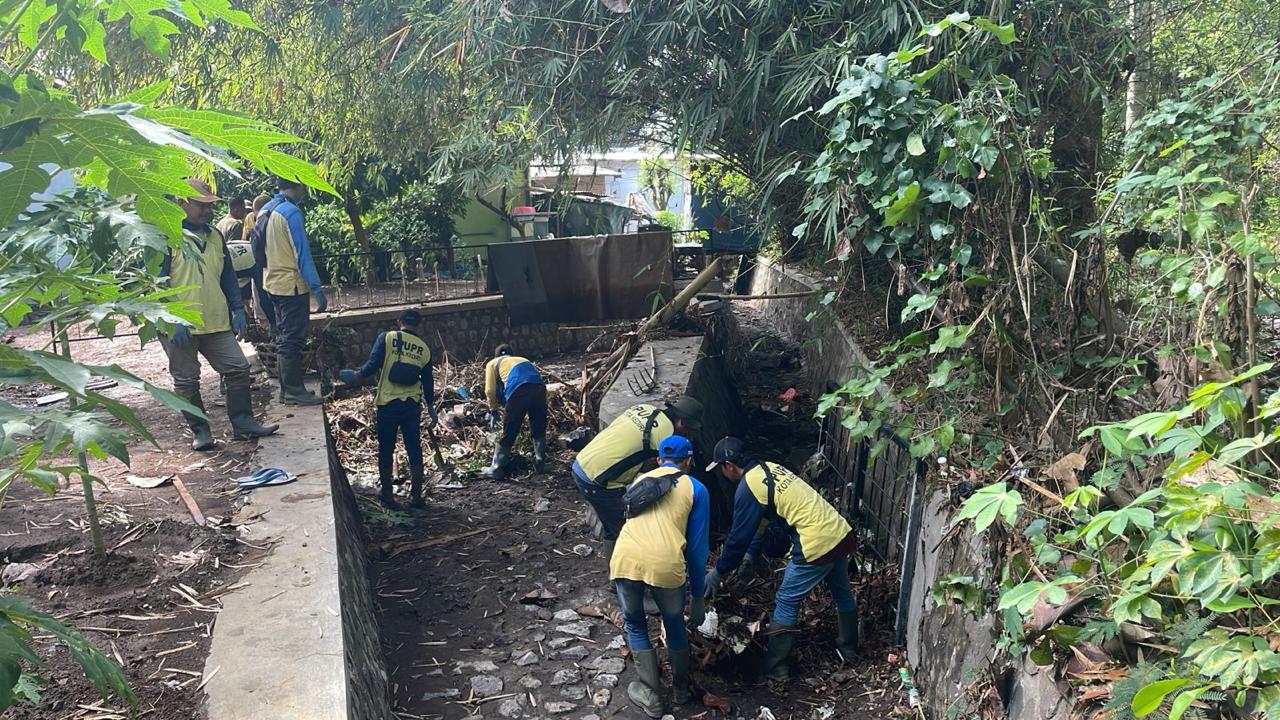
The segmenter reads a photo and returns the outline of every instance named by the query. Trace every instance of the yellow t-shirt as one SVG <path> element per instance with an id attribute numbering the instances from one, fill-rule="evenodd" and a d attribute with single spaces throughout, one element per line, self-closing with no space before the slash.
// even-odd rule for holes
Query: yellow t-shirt
<path id="1" fill-rule="evenodd" d="M 430 362 L 431 354 L 427 344 L 419 336 L 403 331 L 394 331 L 383 334 L 384 356 L 375 401 L 377 406 L 383 406 L 394 400 L 407 399 L 415 399 L 421 396 L 423 391 L 420 379 L 411 385 L 402 385 L 391 382 L 389 375 L 393 363 L 402 362 L 415 366 L 419 372 Z"/>
<path id="2" fill-rule="evenodd" d="M 774 477 L 774 502 L 778 515 L 797 531 L 804 558 L 809 561 L 819 558 L 831 550 L 847 536 L 851 529 L 849 524 L 831 504 L 801 478 L 781 465 L 769 462 L 768 466 Z M 768 506 L 768 490 L 763 463 L 757 463 L 743 475 L 748 488 L 761 506 Z"/>
<path id="3" fill-rule="evenodd" d="M 641 581 L 653 587 L 674 588 L 682 586 L 686 580 L 686 566 L 684 553 L 687 542 L 686 531 L 694 500 L 693 481 L 674 467 L 660 467 L 636 478 L 637 482 L 645 476 L 680 475 L 671 490 L 654 505 L 637 516 L 627 519 L 618 537 L 610 562 L 610 578 Z"/>

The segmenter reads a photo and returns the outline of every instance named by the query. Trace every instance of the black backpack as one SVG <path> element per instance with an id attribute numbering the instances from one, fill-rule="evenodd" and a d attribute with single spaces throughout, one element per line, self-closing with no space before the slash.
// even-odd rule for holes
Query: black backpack
<path id="1" fill-rule="evenodd" d="M 676 468 L 675 472 L 659 475 L 646 475 L 636 480 L 628 487 L 623 496 L 623 502 L 626 518 L 634 518 L 655 505 L 673 489 L 676 479 L 684 474 Z"/>
<path id="2" fill-rule="evenodd" d="M 265 271 L 267 264 L 266 252 L 267 230 L 267 223 L 272 212 L 268 210 L 256 217 L 255 226 L 249 232 L 249 241 L 256 265 L 260 270 Z"/>

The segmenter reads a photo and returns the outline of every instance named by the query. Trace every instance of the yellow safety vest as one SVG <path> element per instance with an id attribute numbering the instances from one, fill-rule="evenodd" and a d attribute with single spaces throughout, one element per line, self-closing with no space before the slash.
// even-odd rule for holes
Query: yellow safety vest
<path id="1" fill-rule="evenodd" d="M 310 293 L 310 289 L 299 271 L 297 253 L 289 229 L 287 219 L 278 212 L 273 211 L 268 218 L 265 243 L 266 259 L 263 287 L 266 292 L 279 296 L 293 296 Z"/>
<path id="2" fill-rule="evenodd" d="M 426 342 L 414 334 L 402 331 L 394 331 L 384 334 L 384 356 L 375 401 L 377 406 L 383 406 L 394 400 L 416 399 L 422 395 L 422 386 L 420 380 L 411 385 L 402 385 L 391 382 L 389 377 L 391 366 L 396 362 L 402 362 L 415 366 L 419 373 L 431 361 L 431 354 Z"/>
<path id="3" fill-rule="evenodd" d="M 194 286 L 175 294 L 174 300 L 193 303 L 201 315 L 201 320 L 190 329 L 196 335 L 211 334 L 230 330 L 230 311 L 220 283 L 224 260 L 224 246 L 221 234 L 214 228 L 203 238 L 184 228 L 183 235 L 188 248 L 173 252 L 171 256 L 170 287 Z M 197 251 L 194 257 L 188 256 L 191 249 Z"/>
<path id="4" fill-rule="evenodd" d="M 682 586 L 687 581 L 684 553 L 687 542 L 686 532 L 693 503 L 693 482 L 679 470 L 671 467 L 660 467 L 638 477 L 680 475 L 671 490 L 655 504 L 638 516 L 627 519 L 618 537 L 610 563 L 610 579 L 626 579 L 640 581 L 654 587 L 673 588 Z"/>
<path id="5" fill-rule="evenodd" d="M 650 419 L 654 420 L 647 449 L 656 457 L 656 451 L 660 442 L 673 434 L 675 430 L 671 421 L 658 407 L 647 404 L 639 404 L 624 411 L 589 443 L 577 456 L 577 462 L 589 479 L 594 482 L 617 464 L 639 453 L 643 447 L 644 430 Z M 626 487 L 638 473 L 645 460 L 641 459 L 627 465 L 616 477 L 603 484 L 610 489 Z"/>
<path id="6" fill-rule="evenodd" d="M 851 529 L 849 524 L 829 502 L 801 478 L 784 467 L 775 463 L 767 463 L 774 477 L 774 502 L 778 515 L 797 531 L 805 561 L 811 562 L 821 557 L 831 550 L 847 536 Z M 754 466 L 745 473 L 744 480 L 760 506 L 768 506 L 768 490 L 763 463 Z"/>

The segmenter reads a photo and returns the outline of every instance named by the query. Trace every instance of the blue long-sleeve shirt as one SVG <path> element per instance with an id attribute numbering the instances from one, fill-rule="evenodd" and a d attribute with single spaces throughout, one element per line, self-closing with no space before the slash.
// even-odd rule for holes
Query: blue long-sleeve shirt
<path id="1" fill-rule="evenodd" d="M 367 378 L 378 374 L 381 370 L 386 358 L 386 339 L 387 333 L 383 332 L 375 340 L 369 357 L 360 370 L 360 375 Z M 432 363 L 428 362 L 423 366 L 420 376 L 424 396 L 430 402 L 434 395 Z"/>
<path id="2" fill-rule="evenodd" d="M 260 220 L 268 212 L 274 212 L 286 219 L 290 235 L 297 257 L 298 271 L 311 290 L 316 291 L 321 288 L 321 281 L 312 256 L 304 225 L 302 210 L 283 192 L 277 192 L 275 196 L 266 204 L 258 216 Z"/>
<path id="3" fill-rule="evenodd" d="M 760 543 L 758 536 L 764 509 L 749 488 L 744 478 L 740 480 L 735 491 L 732 527 L 725 542 L 724 548 L 716 562 L 716 570 L 722 575 L 726 575 L 736 570 L 749 550 L 758 549 Z"/>
<path id="4" fill-rule="evenodd" d="M 691 596 L 695 598 L 702 597 L 705 583 L 705 570 L 709 554 L 710 499 L 708 491 L 700 481 L 690 475 L 685 475 L 692 482 L 693 494 L 693 502 L 686 526 L 686 543 L 684 553 Z M 675 463 L 669 461 L 662 463 L 663 467 L 676 467 Z"/>

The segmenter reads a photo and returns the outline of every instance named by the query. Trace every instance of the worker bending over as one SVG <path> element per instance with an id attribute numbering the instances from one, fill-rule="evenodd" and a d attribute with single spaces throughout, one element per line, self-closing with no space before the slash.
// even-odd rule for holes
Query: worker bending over
<path id="1" fill-rule="evenodd" d="M 369 358 L 359 373 L 345 368 L 339 372 L 344 383 L 358 385 L 366 378 L 378 375 L 378 383 L 375 401 L 377 406 L 376 425 L 381 504 L 393 510 L 398 507 L 393 494 L 392 462 L 397 435 L 402 435 L 408 460 L 411 485 L 411 507 L 424 508 L 422 492 L 424 470 L 421 442 L 421 408 L 419 396 L 425 399 L 429 426 L 436 425 L 437 413 L 433 402 L 434 392 L 430 349 L 419 334 L 420 312 L 409 308 L 400 313 L 398 320 L 399 330 L 381 334 L 375 341 Z"/>
<path id="2" fill-rule="evenodd" d="M 547 422 L 546 391 L 543 379 L 532 362 L 525 358 L 513 355 L 511 345 L 501 344 L 495 350 L 496 357 L 488 362 L 485 369 L 485 397 L 490 407 L 489 422 L 491 431 L 497 428 L 500 408 L 504 409 L 502 416 L 502 434 L 496 448 L 491 464 L 481 475 L 486 478 L 500 481 L 504 476 L 504 467 L 508 460 L 526 415 L 528 416 L 536 470 L 541 471 L 545 458 L 545 435 Z"/>
<path id="3" fill-rule="evenodd" d="M 704 622 L 703 575 L 707 563 L 710 504 L 709 495 L 703 484 L 688 474 L 692 463 L 693 447 L 688 439 L 674 434 L 661 441 L 658 449 L 659 467 L 637 478 L 628 492 L 648 496 L 652 503 L 637 513 L 634 505 L 621 531 L 610 564 L 610 577 L 615 581 L 627 639 L 641 681 L 628 684 L 628 697 L 652 719 L 663 716 L 659 664 L 649 636 L 643 595 L 648 590 L 661 614 L 672 670 L 673 701 L 677 706 L 690 702 L 689 645 L 683 616 L 687 583 L 692 598 L 689 623 L 696 627 Z"/>
<path id="4" fill-rule="evenodd" d="M 231 261 L 221 233 L 210 225 L 213 216 L 212 205 L 219 200 L 204 181 L 190 178 L 187 182 L 195 192 L 191 196 L 176 200 L 185 213 L 182 223 L 184 249 L 167 251 L 162 261 L 161 274 L 168 277 L 168 287 L 179 289 L 171 300 L 188 303 L 200 313 L 200 320 L 190 326 L 176 325 L 171 334 L 158 338 L 168 359 L 175 393 L 203 412 L 204 408 L 200 390 L 200 355 L 219 373 L 226 387 L 226 405 L 235 439 L 249 439 L 271 435 L 278 429 L 277 425 L 260 425 L 254 418 L 251 395 L 250 365 L 237 341 L 247 334 L 247 320 Z M 215 446 L 208 419 L 191 413 L 183 413 L 193 436 L 192 447 L 198 451 L 212 450 Z"/>
<path id="5" fill-rule="evenodd" d="M 849 524 L 836 509 L 804 480 L 781 465 L 752 459 L 739 438 L 725 437 L 715 446 L 709 472 L 718 469 L 728 480 L 737 482 L 732 528 L 714 568 L 706 574 L 705 589 L 708 598 L 714 595 L 721 577 L 735 571 L 767 522 L 780 522 L 791 539 L 792 552 L 776 595 L 767 647 L 760 671 L 771 680 L 784 681 L 789 677 L 788 659 L 794 642 L 800 604 L 820 581 L 828 585 L 838 612 L 837 653 L 848 663 L 856 657 L 859 640 L 857 606 L 849 584 L 848 565 L 856 540 Z"/>
<path id="6" fill-rule="evenodd" d="M 643 464 L 654 457 L 661 441 L 674 434 L 687 437 L 700 427 L 703 409 L 701 403 L 689 396 L 683 396 L 675 403 L 663 408 L 648 404 L 639 404 L 625 410 L 579 452 L 573 464 L 572 469 L 579 492 L 593 508 L 602 525 L 606 560 L 610 556 L 624 523 L 625 515 L 622 500 L 626 488 L 639 472 Z"/>

